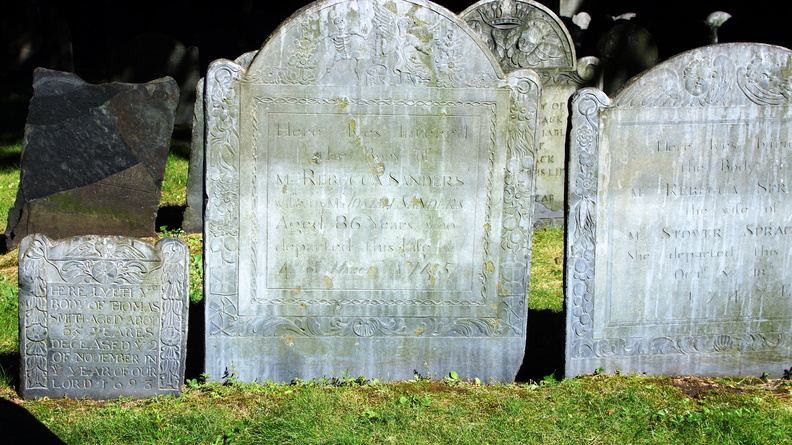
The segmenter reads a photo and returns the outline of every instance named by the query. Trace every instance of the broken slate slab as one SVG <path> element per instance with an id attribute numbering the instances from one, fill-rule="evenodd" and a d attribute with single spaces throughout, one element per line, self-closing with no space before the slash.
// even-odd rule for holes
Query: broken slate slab
<path id="1" fill-rule="evenodd" d="M 90 234 L 104 235 L 149 236 L 154 234 L 161 187 L 179 94 L 177 82 L 167 77 L 143 84 L 110 83 L 99 85 L 88 84 L 74 74 L 38 68 L 34 74 L 34 95 L 30 103 L 21 162 L 20 184 L 15 205 L 9 212 L 5 246 L 11 250 L 29 233 L 41 233 L 53 238 Z"/>

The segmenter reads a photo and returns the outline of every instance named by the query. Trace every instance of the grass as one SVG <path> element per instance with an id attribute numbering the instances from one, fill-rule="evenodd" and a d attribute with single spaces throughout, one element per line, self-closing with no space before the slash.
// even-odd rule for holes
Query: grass
<path id="1" fill-rule="evenodd" d="M 676 379 L 599 375 L 553 382 L 501 385 L 479 385 L 469 382 L 424 380 L 384 384 L 361 381 L 330 385 L 311 381 L 294 384 L 191 383 L 180 397 L 155 397 L 143 400 L 124 399 L 108 401 L 45 400 L 21 403 L 67 443 L 125 444 L 152 443 L 246 444 L 250 443 L 295 444 L 369 444 L 373 443 L 452 444 L 603 444 L 624 443 L 647 444 L 780 444 L 792 442 L 792 413 L 789 394 L 792 384 L 788 381 L 770 384 L 759 379 L 745 380 L 725 379 L 703 382 L 717 386 L 692 396 L 684 391 L 691 389 Z"/>
<path id="2" fill-rule="evenodd" d="M 563 230 L 557 227 L 537 230 L 533 237 L 532 259 L 529 294 L 529 308 L 536 310 L 547 310 L 560 313 L 563 309 L 563 261 L 564 255 Z"/>
<path id="3" fill-rule="evenodd" d="M 792 443 L 792 383 L 788 380 L 675 378 L 610 375 L 592 375 L 558 381 L 550 375 L 543 380 L 506 385 L 461 381 L 453 375 L 441 381 L 419 380 L 386 384 L 347 376 L 300 381 L 290 384 L 244 384 L 233 381 L 209 382 L 190 378 L 181 396 L 99 401 L 69 399 L 21 401 L 14 390 L 17 350 L 16 251 L 0 257 L 0 396 L 24 407 L 67 443 L 124 444 L 246 444 L 250 443 L 331 444 L 409 443 L 416 444 L 527 444 L 542 443 L 565 444 L 727 444 Z M 555 228 L 535 231 L 529 307 L 537 313 L 562 313 L 563 230 Z M 187 171 L 187 131 L 182 129 L 173 143 L 162 190 L 161 207 L 184 206 Z M 0 145 L 0 213 L 4 215 L 15 199 L 20 145 Z M 187 241 L 191 257 L 191 304 L 200 309 L 202 294 L 202 241 L 200 235 L 187 235 L 178 230 L 163 230 L 160 236 L 175 236 Z"/>

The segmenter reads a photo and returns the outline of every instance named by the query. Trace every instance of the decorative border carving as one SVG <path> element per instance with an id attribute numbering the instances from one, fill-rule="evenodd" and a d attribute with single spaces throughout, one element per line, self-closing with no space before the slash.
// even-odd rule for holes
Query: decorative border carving
<path id="1" fill-rule="evenodd" d="M 20 262 L 20 268 L 18 290 L 19 306 L 24 309 L 19 312 L 20 341 L 24 343 L 24 350 L 23 373 L 20 377 L 25 382 L 24 386 L 28 389 L 48 389 L 47 383 L 48 379 L 47 352 L 48 327 L 47 323 L 48 315 L 46 283 L 44 279 L 48 250 L 47 238 L 41 235 L 33 234 L 28 239 L 29 243 L 21 246 L 20 252 L 24 252 Z"/>
<path id="2" fill-rule="evenodd" d="M 508 78 L 505 84 L 512 92 L 507 149 L 508 164 L 504 194 L 506 198 L 503 220 L 504 234 L 500 247 L 501 265 L 497 316 L 484 318 L 396 317 L 386 319 L 370 317 L 261 317 L 240 315 L 237 288 L 229 286 L 239 278 L 235 268 L 238 254 L 239 239 L 231 238 L 233 245 L 227 245 L 227 239 L 207 232 L 207 245 L 211 247 L 215 243 L 222 248 L 210 253 L 217 258 L 224 258 L 227 270 L 207 269 L 207 295 L 212 294 L 207 312 L 207 327 L 209 336 L 278 336 L 286 334 L 304 336 L 382 336 L 487 337 L 524 335 L 526 323 L 526 302 L 529 276 L 532 206 L 529 194 L 533 181 L 533 167 L 537 133 L 536 128 L 540 80 L 530 71 L 520 70 Z M 490 117 L 489 188 L 487 211 L 491 211 L 494 187 L 492 183 L 495 154 L 495 104 L 489 102 L 367 99 L 353 102 L 362 105 L 379 105 L 488 107 Z M 233 191 L 239 191 L 238 176 L 227 176 L 217 184 L 209 183 L 208 188 L 218 187 L 210 195 L 209 206 L 226 206 L 221 215 L 238 213 L 239 197 Z M 462 301 L 380 300 L 375 299 L 315 300 L 305 299 L 304 304 L 401 304 L 427 306 L 444 305 L 483 305 L 481 302 Z M 239 165 L 238 136 L 232 133 L 232 141 L 219 139 L 226 154 L 221 165 L 208 164 L 208 175 L 220 173 L 224 166 Z M 336 105 L 337 98 L 282 98 L 261 98 L 262 102 Z M 486 296 L 487 289 L 482 289 L 482 299 Z M 238 236 L 238 217 L 235 231 L 234 235 Z"/>
<path id="3" fill-rule="evenodd" d="M 240 108 L 239 93 L 239 82 L 244 70 L 239 64 L 226 60 L 219 60 L 210 65 L 206 78 L 205 110 L 206 148 L 205 158 L 206 172 L 205 186 L 207 197 L 205 220 L 204 296 L 209 303 L 207 309 L 207 329 L 211 332 L 225 330 L 227 325 L 238 318 L 238 308 L 235 302 L 238 291 L 239 208 L 239 112 Z M 222 314 L 218 321 L 216 314 Z"/>
<path id="4" fill-rule="evenodd" d="M 402 4 L 373 1 L 371 14 L 338 2 L 330 8 L 321 8 L 316 13 L 317 18 L 305 19 L 299 23 L 299 34 L 288 41 L 282 59 L 286 64 L 264 66 L 251 71 L 249 80 L 256 83 L 292 85 L 308 85 L 325 82 L 325 76 L 345 65 L 348 73 L 341 82 L 365 86 L 429 86 L 441 88 L 473 87 L 493 84 L 495 80 L 492 76 L 464 69 L 466 61 L 457 33 L 468 32 L 460 27 L 452 28 L 447 21 L 424 22 L 422 15 L 425 6 L 414 2 L 409 9 L 399 10 Z M 318 53 L 333 50 L 332 63 L 324 67 Z"/>
<path id="5" fill-rule="evenodd" d="M 568 334 L 571 338 L 571 348 L 575 357 L 583 356 L 592 349 L 591 312 L 593 308 L 596 249 L 595 238 L 596 232 L 597 188 L 599 157 L 600 110 L 610 104 L 610 99 L 601 91 L 590 87 L 579 91 L 573 96 L 572 103 L 570 142 L 568 201 L 566 267 L 566 307 L 568 322 Z"/>
<path id="6" fill-rule="evenodd" d="M 159 380 L 156 390 L 180 391 L 183 377 L 187 307 L 185 303 L 188 293 L 188 259 L 187 247 L 183 242 L 169 238 L 161 240 L 154 245 L 141 242 L 136 246 L 133 238 L 106 236 L 87 236 L 70 238 L 64 241 L 52 240 L 42 234 L 33 234 L 23 240 L 20 250 L 19 297 L 20 307 L 20 332 L 25 337 L 20 339 L 24 348 L 23 373 L 22 377 L 24 390 L 50 390 L 48 383 L 48 302 L 46 277 L 57 275 L 63 283 L 132 286 L 143 284 L 159 268 L 161 308 L 159 334 L 156 342 L 159 358 Z M 52 251 L 57 258 L 51 258 Z M 63 247 L 70 247 L 64 252 Z"/>
<path id="7" fill-rule="evenodd" d="M 160 332 L 159 373 L 159 389 L 180 390 L 183 377 L 182 367 L 186 360 L 179 352 L 184 353 L 186 323 L 186 314 L 185 296 L 189 295 L 188 264 L 185 260 L 188 256 L 187 247 L 184 243 L 173 239 L 167 238 L 158 242 L 156 246 L 159 252 L 161 261 L 161 276 L 162 308 Z"/>
<path id="8" fill-rule="evenodd" d="M 615 106 L 650 107 L 689 107 L 755 105 L 763 106 L 788 104 L 792 99 L 792 74 L 788 73 L 787 66 L 790 57 L 787 49 L 754 43 L 761 51 L 746 49 L 744 54 L 731 50 L 747 44 L 722 44 L 689 51 L 673 58 L 631 81 L 613 100 Z"/>
<path id="9" fill-rule="evenodd" d="M 612 101 L 601 91 L 591 88 L 581 90 L 573 97 L 568 192 L 569 216 L 567 221 L 566 282 L 565 289 L 568 326 L 567 359 L 581 359 L 646 355 L 677 355 L 772 350 L 792 347 L 792 334 L 785 332 L 744 333 L 688 336 L 680 335 L 649 338 L 594 338 L 592 316 L 595 294 L 595 240 L 597 225 L 597 194 L 601 116 L 606 107 L 637 107 L 762 106 L 785 105 L 792 99 L 792 76 L 782 76 L 782 69 L 790 58 L 789 50 L 764 45 L 750 44 L 723 44 L 685 53 L 646 73 L 631 83 Z M 732 48 L 757 45 L 769 52 L 744 49 L 752 55 L 747 67 L 736 68 L 735 58 L 722 53 Z M 765 78 L 762 88 L 758 88 L 760 71 Z M 678 74 L 673 65 L 684 66 Z"/>

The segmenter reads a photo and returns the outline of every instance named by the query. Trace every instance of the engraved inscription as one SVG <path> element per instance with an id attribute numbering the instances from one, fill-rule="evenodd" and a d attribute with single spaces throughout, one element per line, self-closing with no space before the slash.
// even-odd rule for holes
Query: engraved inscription
<path id="1" fill-rule="evenodd" d="M 36 234 L 22 241 L 20 293 L 23 297 L 23 310 L 31 316 L 24 322 L 25 344 L 40 340 L 41 361 L 44 381 L 26 379 L 22 387 L 25 397 L 70 397 L 113 398 L 120 396 L 142 397 L 149 395 L 178 393 L 183 380 L 184 342 L 186 335 L 186 277 L 187 249 L 182 242 L 170 239 L 161 241 L 156 247 L 130 238 L 112 237 L 80 237 L 54 242 Z M 38 292 L 45 304 L 41 306 L 26 305 L 31 290 Z M 35 322 L 41 316 L 40 324 L 46 324 L 46 336 L 37 335 Z M 27 375 L 33 361 L 26 359 Z M 38 285 L 32 287 L 26 284 L 31 280 Z"/>
<path id="2" fill-rule="evenodd" d="M 266 235 L 270 248 L 262 262 L 266 264 L 265 286 L 270 289 L 299 290 L 307 299 L 310 291 L 367 290 L 389 289 L 440 292 L 475 292 L 476 272 L 485 266 L 477 261 L 475 244 L 458 241 L 483 230 L 483 222 L 465 216 L 484 205 L 475 199 L 485 182 L 468 163 L 452 161 L 451 154 L 459 144 L 470 145 L 482 160 L 487 155 L 490 127 L 488 107 L 479 107 L 473 111 L 444 107 L 444 112 L 434 117 L 426 111 L 358 114 L 349 111 L 350 105 L 342 112 L 335 111 L 298 113 L 281 111 L 277 107 L 257 105 L 261 117 L 259 127 L 270 142 L 266 159 L 262 158 L 256 169 L 266 173 L 266 199 L 259 200 L 262 214 L 267 214 Z M 329 146 L 326 134 L 339 134 Z M 332 254 L 333 261 L 320 259 Z"/>
<path id="3" fill-rule="evenodd" d="M 626 236 L 614 236 L 610 244 L 613 251 L 623 253 L 612 258 L 611 284 L 622 290 L 613 294 L 611 305 L 620 309 L 611 313 L 610 323 L 612 327 L 640 323 L 674 324 L 696 319 L 731 320 L 792 317 L 792 308 L 768 297 L 785 291 L 782 272 L 786 259 L 779 261 L 779 254 L 788 255 L 792 249 L 787 237 L 792 234 L 792 220 L 781 197 L 787 193 L 786 168 L 792 154 L 786 141 L 792 136 L 789 123 L 779 127 L 757 121 L 711 123 L 709 132 L 672 139 L 661 135 L 673 133 L 671 125 L 650 122 L 613 126 L 610 134 L 626 140 L 652 141 L 644 147 L 633 147 L 636 154 L 624 157 L 613 163 L 610 174 L 630 184 L 626 188 L 613 183 L 609 191 L 614 200 L 613 215 L 629 213 L 642 216 L 622 222 Z M 630 280 L 630 276 L 644 270 L 652 270 L 647 282 Z M 744 277 L 760 277 L 773 283 L 768 289 L 759 281 L 747 285 Z M 644 302 L 629 296 L 646 295 Z M 708 134 L 735 135 L 733 139 Z"/>

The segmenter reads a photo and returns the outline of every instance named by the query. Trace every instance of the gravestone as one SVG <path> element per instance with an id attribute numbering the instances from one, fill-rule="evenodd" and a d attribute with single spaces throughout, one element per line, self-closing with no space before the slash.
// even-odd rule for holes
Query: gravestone
<path id="1" fill-rule="evenodd" d="M 432 3 L 419 0 L 356 1 L 332 0 L 310 4 L 281 25 L 248 65 L 220 59 L 210 66 L 205 82 L 207 208 L 205 214 L 206 373 L 216 380 L 230 375 L 245 381 L 286 381 L 348 373 L 387 380 L 410 379 L 417 373 L 438 378 L 454 370 L 461 376 L 511 381 L 524 358 L 531 234 L 531 205 L 539 80 L 533 72 L 519 69 L 505 77 L 488 49 L 456 15 Z"/>
<path id="2" fill-rule="evenodd" d="M 93 236 L 77 237 L 56 241 L 35 233 L 22 240 L 19 257 L 20 393 L 24 398 L 71 398 L 114 399 L 122 396 L 139 398 L 162 394 L 179 394 L 184 380 L 188 303 L 188 249 L 181 240 L 165 238 L 154 245 L 134 238 Z"/>
<path id="3" fill-rule="evenodd" d="M 572 38 L 561 20 L 547 7 L 529 0 L 482 0 L 465 9 L 460 15 L 488 45 L 506 73 L 523 68 L 530 68 L 540 76 L 542 83 L 542 95 L 539 111 L 539 144 L 537 154 L 535 207 L 534 218 L 541 225 L 550 223 L 563 224 L 565 186 L 566 148 L 569 98 L 578 89 L 585 85 L 590 85 L 595 76 L 597 59 L 592 56 L 576 60 Z"/>
<path id="4" fill-rule="evenodd" d="M 203 233 L 203 216 L 205 208 L 204 172 L 205 168 L 204 156 L 206 148 L 205 121 L 207 117 L 204 112 L 204 100 L 205 80 L 201 77 L 196 86 L 196 100 L 194 108 L 190 156 L 186 189 L 186 206 L 183 214 L 182 229 L 187 233 Z M 257 51 L 246 53 L 234 60 L 237 65 L 248 67 Z"/>
<path id="5" fill-rule="evenodd" d="M 15 205 L 9 212 L 5 243 L 10 251 L 27 234 L 41 233 L 54 238 L 91 234 L 137 236 L 153 236 L 160 197 L 160 189 L 169 148 L 179 90 L 174 80 L 165 78 L 142 84 L 112 83 L 92 86 L 73 74 L 37 68 L 34 74 L 34 96 L 31 101 L 26 125 L 25 142 L 21 158 L 20 182 Z"/>
<path id="6" fill-rule="evenodd" d="M 760 376 L 765 372 L 778 377 L 792 360 L 792 285 L 789 274 L 792 258 L 792 202 L 788 199 L 792 153 L 791 76 L 792 52 L 782 47 L 745 43 L 708 46 L 679 55 L 634 78 L 612 99 L 596 89 L 581 90 L 573 100 L 570 163 L 566 263 L 567 377 L 597 370 L 659 374 Z"/>

